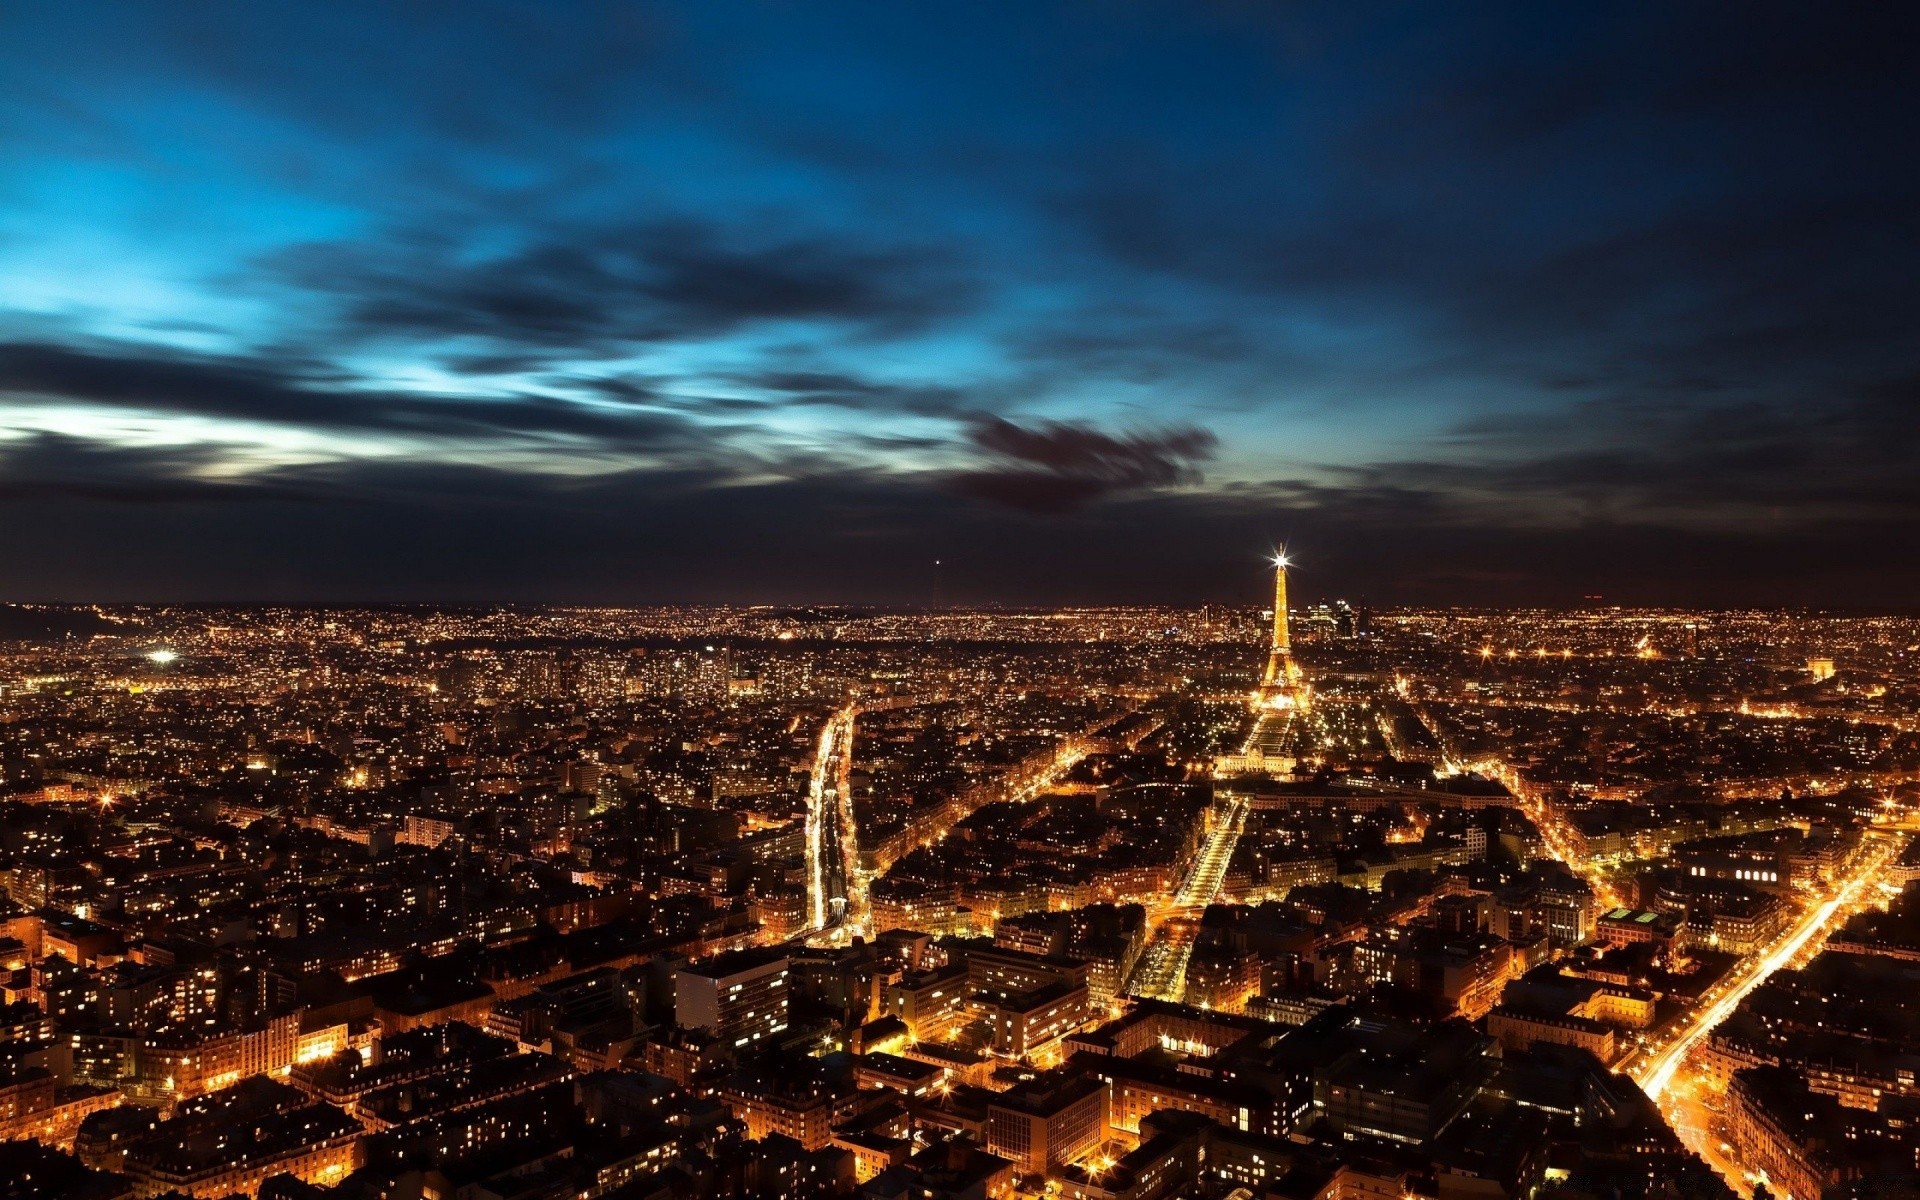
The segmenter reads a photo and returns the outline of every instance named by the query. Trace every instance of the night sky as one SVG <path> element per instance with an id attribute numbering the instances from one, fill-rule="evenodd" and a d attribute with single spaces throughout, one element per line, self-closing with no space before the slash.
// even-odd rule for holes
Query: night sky
<path id="1" fill-rule="evenodd" d="M 0 6 L 0 599 L 876 603 L 1259 602 L 1264 553 L 1289 541 L 1300 594 L 1393 603 L 1662 603 L 1914 608 L 1920 596 L 1920 10 L 1901 4 L 900 3 L 466 4 L 98 4 Z"/>

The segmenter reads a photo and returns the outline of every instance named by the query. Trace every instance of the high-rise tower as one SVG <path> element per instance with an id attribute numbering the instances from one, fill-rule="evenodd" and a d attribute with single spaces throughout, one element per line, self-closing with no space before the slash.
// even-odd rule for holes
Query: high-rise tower
<path id="1" fill-rule="evenodd" d="M 1275 585 L 1273 631 L 1271 651 L 1277 656 L 1290 656 L 1291 648 L 1287 588 L 1287 573 L 1288 561 L 1283 552 L 1275 556 Z"/>
<path id="2" fill-rule="evenodd" d="M 1269 656 L 1257 702 L 1266 707 L 1281 708 L 1297 705 L 1303 700 L 1299 668 L 1292 657 L 1287 583 L 1290 561 L 1282 550 L 1271 559 L 1275 570 L 1275 584 L 1272 633 Z"/>

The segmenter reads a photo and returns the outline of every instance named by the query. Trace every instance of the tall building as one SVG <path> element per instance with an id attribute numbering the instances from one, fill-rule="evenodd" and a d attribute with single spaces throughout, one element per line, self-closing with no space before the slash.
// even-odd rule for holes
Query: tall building
<path id="1" fill-rule="evenodd" d="M 1283 675 L 1291 655 L 1291 644 L 1288 604 L 1287 570 L 1289 563 L 1283 552 L 1274 557 L 1275 577 L 1272 636 L 1266 682 L 1273 683 Z"/>
<path id="2" fill-rule="evenodd" d="M 1256 701 L 1260 707 L 1281 709 L 1304 706 L 1301 672 L 1292 655 L 1290 621 L 1288 605 L 1288 568 L 1291 562 L 1283 551 L 1274 555 L 1275 583 L 1273 617 L 1269 656 Z"/>
<path id="3" fill-rule="evenodd" d="M 727 1047 L 742 1048 L 761 1042 L 788 1028 L 789 959 L 783 951 L 744 950 L 725 954 L 682 968 L 675 976 L 675 1023 L 682 1029 L 700 1028 L 716 1033 Z"/>

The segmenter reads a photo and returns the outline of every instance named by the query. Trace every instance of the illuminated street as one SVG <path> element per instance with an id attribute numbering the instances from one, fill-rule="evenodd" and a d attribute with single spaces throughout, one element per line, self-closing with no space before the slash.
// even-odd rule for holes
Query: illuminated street
<path id="1" fill-rule="evenodd" d="M 1148 915 L 1153 935 L 1127 984 L 1130 995 L 1179 1001 L 1185 991 L 1185 976 L 1197 931 L 1199 914 L 1215 899 L 1246 824 L 1250 805 L 1244 797 L 1233 797 L 1215 810 L 1205 839 L 1176 892 Z M 1293 750 L 1298 738 L 1299 714 L 1295 708 L 1277 712 L 1261 711 L 1239 752 L 1243 756 L 1254 748 L 1277 759 Z M 1284 645 L 1284 632 L 1275 635 L 1275 646 Z M 1280 672 L 1270 663 L 1267 673 L 1270 679 Z M 1284 615 L 1276 623 L 1284 630 Z"/>
<path id="2" fill-rule="evenodd" d="M 853 703 L 833 713 L 821 731 L 808 784 L 806 826 L 806 865 L 810 929 L 817 931 L 839 930 L 844 926 L 857 926 L 862 916 L 859 873 L 857 869 L 857 835 L 848 780 L 857 707 Z"/>
<path id="3" fill-rule="evenodd" d="M 1456 764 L 1456 769 L 1476 772 L 1501 781 L 1522 803 L 1524 810 L 1533 821 L 1549 856 L 1565 865 L 1589 884 L 1605 907 L 1621 907 L 1625 900 L 1612 880 L 1593 858 L 1579 848 L 1576 841 L 1577 835 L 1566 823 L 1553 805 L 1545 802 L 1526 783 L 1520 772 L 1504 760 L 1493 757 L 1483 757 L 1464 764 Z"/>
<path id="4" fill-rule="evenodd" d="M 1688 1056 L 1745 998 L 1772 974 L 1802 957 L 1868 898 L 1888 863 L 1899 853 L 1906 840 L 1901 837 L 1876 837 L 1872 848 L 1863 853 L 1853 872 L 1838 882 L 1830 897 L 1813 905 L 1767 949 L 1741 964 L 1733 981 L 1720 984 L 1704 1008 L 1699 1009 L 1680 1030 L 1629 1070 L 1651 1099 L 1659 1100 Z"/>
<path id="5" fill-rule="evenodd" d="M 1232 800 L 1218 816 L 1181 887 L 1159 918 L 1155 937 L 1142 956 L 1128 987 L 1133 995 L 1178 1001 L 1185 990 L 1185 974 L 1199 915 L 1217 893 L 1246 822 L 1248 804 L 1244 799 Z"/>

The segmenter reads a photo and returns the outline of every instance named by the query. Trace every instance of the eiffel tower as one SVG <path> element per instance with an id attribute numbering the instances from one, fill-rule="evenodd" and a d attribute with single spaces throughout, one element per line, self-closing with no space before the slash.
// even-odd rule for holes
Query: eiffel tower
<path id="1" fill-rule="evenodd" d="M 1302 674 L 1292 655 L 1288 606 L 1287 585 L 1290 562 L 1283 549 L 1271 559 L 1275 572 L 1275 586 L 1271 645 L 1262 683 L 1256 698 L 1259 707 L 1274 709 L 1304 707 L 1306 698 Z"/>

